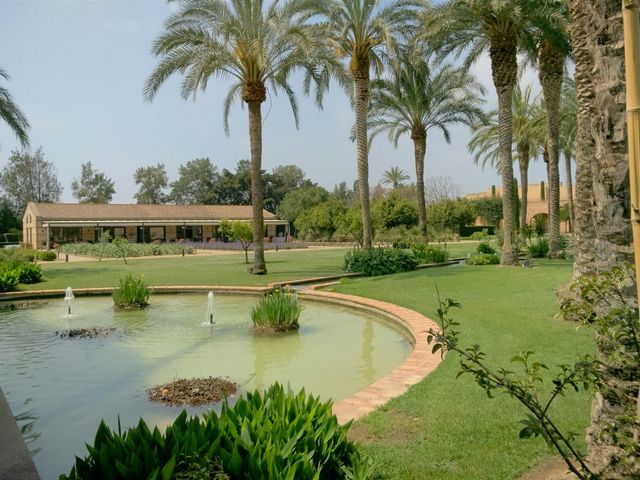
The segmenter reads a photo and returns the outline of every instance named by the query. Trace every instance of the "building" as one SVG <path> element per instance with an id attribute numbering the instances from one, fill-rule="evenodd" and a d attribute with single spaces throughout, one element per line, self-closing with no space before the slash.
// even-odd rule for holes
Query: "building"
<path id="1" fill-rule="evenodd" d="M 236 221 L 252 221 L 252 206 L 228 205 L 160 205 L 138 204 L 81 204 L 37 203 L 29 202 L 23 217 L 23 243 L 34 248 L 49 248 L 53 243 L 98 242 L 103 232 L 108 232 L 112 238 L 126 238 L 129 242 L 146 243 L 154 241 L 167 242 L 185 241 L 204 242 L 219 239 L 218 228 L 223 220 Z M 267 239 L 285 241 L 289 234 L 289 224 L 264 209 L 265 235 Z"/>
<path id="2" fill-rule="evenodd" d="M 544 223 L 544 225 L 548 225 L 548 218 L 549 206 L 548 202 L 549 196 L 549 191 L 548 186 L 544 182 L 535 184 L 529 184 L 527 191 L 527 224 L 532 225 L 535 219 L 540 218 Z M 487 198 L 495 195 L 502 196 L 502 187 L 491 187 L 485 192 L 466 194 L 465 198 L 471 200 L 482 198 Z M 560 207 L 562 208 L 567 205 L 569 200 L 567 187 L 562 184 L 560 186 Z M 561 223 L 561 232 L 569 232 L 570 226 L 567 221 Z M 476 225 L 481 226 L 487 226 L 486 221 L 479 217 L 476 221 Z M 518 187 L 518 196 L 522 199 L 522 189 L 520 185 Z"/>

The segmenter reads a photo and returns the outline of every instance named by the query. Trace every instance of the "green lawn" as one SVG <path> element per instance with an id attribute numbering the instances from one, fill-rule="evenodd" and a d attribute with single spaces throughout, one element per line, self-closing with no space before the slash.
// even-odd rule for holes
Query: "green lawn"
<path id="1" fill-rule="evenodd" d="M 288 280 L 343 273 L 342 269 L 344 254 L 348 249 L 312 249 L 292 251 L 265 252 L 269 276 L 256 276 L 248 273 L 248 266 L 244 262 L 244 252 L 222 255 L 194 255 L 182 257 L 130 258 L 127 265 L 120 259 L 105 259 L 101 262 L 65 262 L 43 263 L 43 282 L 32 285 L 20 285 L 21 290 L 57 289 L 70 287 L 92 287 L 117 286 L 119 278 L 128 273 L 143 274 L 150 285 L 265 285 L 272 282 L 284 282 Z"/>
<path id="2" fill-rule="evenodd" d="M 519 421 L 525 416 L 525 408 L 500 393 L 495 399 L 488 399 L 471 377 L 463 376 L 456 380 L 459 359 L 451 353 L 436 371 L 408 392 L 356 424 L 353 431 L 355 437 L 363 442 L 365 451 L 375 459 L 378 472 L 382 478 L 410 479 L 515 479 L 552 453 L 542 439 L 518 440 Z M 550 366 L 572 362 L 577 353 L 595 351 L 590 331 L 553 318 L 557 311 L 554 289 L 571 279 L 570 263 L 539 260 L 534 269 L 460 266 L 438 269 L 431 269 L 385 277 L 349 280 L 336 287 L 335 291 L 371 297 L 403 305 L 435 318 L 437 285 L 443 297 L 449 296 L 461 302 L 464 308 L 453 313 L 461 323 L 462 341 L 465 345 L 480 344 L 487 354 L 489 365 L 507 367 L 511 358 L 522 351 L 531 350 L 536 352 L 540 361 Z M 583 445 L 584 430 L 589 420 L 589 399 L 587 395 L 570 394 L 556 405 L 555 413 L 563 426 L 578 433 L 578 444 Z"/>
<path id="3" fill-rule="evenodd" d="M 501 395 L 491 401 L 469 376 L 456 379 L 459 364 L 455 354 L 450 354 L 436 371 L 408 392 L 354 425 L 351 434 L 362 441 L 365 451 L 375 459 L 377 474 L 385 479 L 515 479 L 553 453 L 541 439 L 519 440 L 520 421 L 524 416 L 524 408 L 512 400 Z M 533 350 L 539 354 L 539 359 L 550 366 L 571 362 L 578 353 L 595 351 L 590 331 L 554 318 L 558 310 L 554 290 L 572 277 L 570 262 L 537 260 L 533 269 L 516 268 L 454 266 L 381 277 L 343 280 L 334 290 L 389 301 L 414 309 L 434 318 L 436 307 L 436 284 L 443 296 L 453 297 L 462 303 L 463 309 L 454 313 L 461 322 L 463 344 L 479 343 L 487 353 L 490 365 L 508 367 L 510 358 L 522 351 Z M 257 277 L 248 274 L 243 254 L 142 259 L 130 259 L 127 266 L 120 259 L 100 262 L 43 264 L 45 282 L 27 287 L 33 289 L 75 287 L 114 286 L 125 272 L 143 273 L 152 285 L 261 285 L 300 278 L 340 273 L 345 249 L 267 252 L 268 276 Z M 563 425 L 577 432 L 580 445 L 589 419 L 589 398 L 585 395 L 570 394 L 557 404 L 555 412 Z M 464 242 L 448 244 L 452 256 L 463 256 L 477 244 Z"/>

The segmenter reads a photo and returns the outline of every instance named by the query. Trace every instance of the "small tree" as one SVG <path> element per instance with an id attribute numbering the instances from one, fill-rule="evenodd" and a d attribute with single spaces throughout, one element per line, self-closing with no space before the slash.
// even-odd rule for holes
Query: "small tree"
<path id="1" fill-rule="evenodd" d="M 229 221 L 225 219 L 222 222 L 219 229 L 220 233 L 229 239 L 239 241 L 245 253 L 245 263 L 249 264 L 248 254 L 248 250 L 253 240 L 253 232 L 250 224 L 242 221 Z"/>

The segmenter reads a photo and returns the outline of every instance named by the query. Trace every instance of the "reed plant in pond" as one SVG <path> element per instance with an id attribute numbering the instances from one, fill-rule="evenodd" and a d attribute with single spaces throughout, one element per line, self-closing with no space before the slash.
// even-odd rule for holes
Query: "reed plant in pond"
<path id="1" fill-rule="evenodd" d="M 150 295 L 150 291 L 143 277 L 134 277 L 130 273 L 119 280 L 119 287 L 114 290 L 112 295 L 115 309 L 140 309 L 145 308 L 148 304 L 148 300 Z"/>
<path id="2" fill-rule="evenodd" d="M 299 326 L 298 320 L 303 308 L 296 293 L 290 288 L 277 289 L 263 297 L 260 301 L 251 311 L 251 318 L 256 328 L 262 330 L 271 330 L 279 332 L 293 330 L 297 330 Z"/>

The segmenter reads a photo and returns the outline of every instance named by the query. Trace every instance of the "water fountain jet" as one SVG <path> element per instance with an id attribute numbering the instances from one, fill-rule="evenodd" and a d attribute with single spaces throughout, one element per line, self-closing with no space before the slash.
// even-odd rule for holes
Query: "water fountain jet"
<path id="1" fill-rule="evenodd" d="M 67 287 L 65 290 L 65 294 L 64 301 L 67 305 L 68 309 L 68 315 L 71 315 L 71 305 L 74 299 L 74 295 L 71 287 Z"/>
<path id="2" fill-rule="evenodd" d="M 207 315 L 210 325 L 214 325 L 214 316 L 213 312 L 214 308 L 214 295 L 213 291 L 209 291 L 208 296 Z"/>

